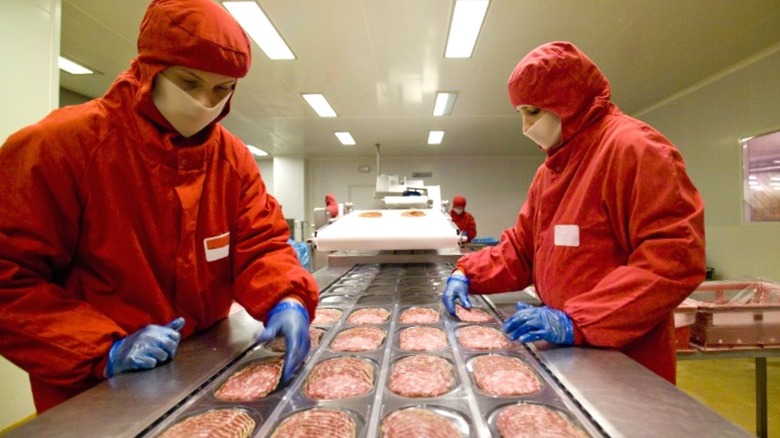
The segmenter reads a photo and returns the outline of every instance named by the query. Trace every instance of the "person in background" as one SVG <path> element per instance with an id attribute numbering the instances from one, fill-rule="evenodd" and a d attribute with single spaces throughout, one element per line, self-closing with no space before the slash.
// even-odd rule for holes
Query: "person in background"
<path id="1" fill-rule="evenodd" d="M 330 218 L 333 219 L 337 218 L 339 215 L 339 207 L 335 197 L 332 193 L 328 193 L 325 197 L 326 210 Z"/>
<path id="2" fill-rule="evenodd" d="M 152 368 L 173 359 L 180 341 L 225 319 L 234 300 L 266 325 L 258 339 L 263 342 L 282 334 L 287 345 L 282 380 L 289 381 L 310 350 L 308 327 L 318 301 L 318 288 L 313 277 L 300 264 L 288 241 L 289 231 L 278 202 L 269 194 L 247 147 L 219 123 L 228 113 L 237 81 L 250 71 L 251 44 L 239 25 L 219 4 L 209 0 L 153 0 L 141 22 L 137 56 L 103 96 L 83 104 L 55 110 L 39 122 L 11 135 L 0 150 L 0 281 L 0 353 L 29 374 L 36 409 L 40 413 L 118 373 Z"/>
<path id="3" fill-rule="evenodd" d="M 469 212 L 465 211 L 466 203 L 465 197 L 461 196 L 454 196 L 452 203 L 453 207 L 450 213 L 450 217 L 457 227 L 461 234 L 465 234 L 467 242 L 471 242 L 476 236 L 477 232 L 475 219 Z"/>
<path id="4" fill-rule="evenodd" d="M 508 80 L 509 100 L 523 118 L 523 132 L 547 154 L 544 163 L 538 168 L 514 226 L 504 231 L 498 244 L 460 258 L 441 298 L 452 315 L 457 302 L 470 308 L 469 293 L 484 294 L 521 290 L 533 283 L 543 305 L 537 308 L 518 302 L 515 313 L 505 320 L 503 329 L 511 338 L 526 342 L 542 340 L 561 346 L 584 345 L 618 349 L 672 383 L 676 381 L 676 365 L 673 311 L 705 278 L 704 208 L 700 195 L 687 175 L 683 159 L 674 145 L 654 128 L 621 112 L 610 99 L 610 84 L 592 60 L 570 42 L 553 42 L 534 49 L 519 62 Z"/>

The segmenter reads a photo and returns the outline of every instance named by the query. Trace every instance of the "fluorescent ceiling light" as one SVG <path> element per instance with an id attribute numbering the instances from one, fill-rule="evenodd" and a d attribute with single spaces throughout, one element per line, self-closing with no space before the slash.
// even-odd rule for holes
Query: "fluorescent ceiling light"
<path id="1" fill-rule="evenodd" d="M 441 144 L 443 139 L 444 133 L 444 131 L 430 131 L 428 139 L 428 144 Z"/>
<path id="2" fill-rule="evenodd" d="M 261 149 L 251 145 L 247 145 L 247 147 L 253 155 L 262 157 L 264 156 L 268 156 L 267 152 Z"/>
<path id="3" fill-rule="evenodd" d="M 438 92 L 436 98 L 433 114 L 434 116 L 438 116 L 449 115 L 452 111 L 457 96 L 457 92 Z"/>
<path id="4" fill-rule="evenodd" d="M 471 57 L 475 44 L 482 26 L 490 0 L 456 0 L 449 32 L 446 50 L 445 51 L 445 58 L 467 58 Z"/>
<path id="5" fill-rule="evenodd" d="M 335 132 L 336 136 L 343 145 L 355 145 L 356 143 L 352 136 L 351 136 L 350 132 L 345 131 L 341 131 L 339 132 Z"/>
<path id="6" fill-rule="evenodd" d="M 82 75 L 93 74 L 95 72 L 81 65 L 59 55 L 58 64 L 58 68 L 67 72 L 71 74 L 78 75 Z"/>
<path id="7" fill-rule="evenodd" d="M 225 8 L 229 11 L 247 33 L 258 45 L 271 60 L 288 60 L 295 59 L 295 56 L 285 42 L 263 11 L 255 1 L 227 1 L 222 3 Z"/>
<path id="8" fill-rule="evenodd" d="M 320 117 L 336 117 L 337 115 L 326 99 L 323 94 L 302 94 L 303 97 Z"/>

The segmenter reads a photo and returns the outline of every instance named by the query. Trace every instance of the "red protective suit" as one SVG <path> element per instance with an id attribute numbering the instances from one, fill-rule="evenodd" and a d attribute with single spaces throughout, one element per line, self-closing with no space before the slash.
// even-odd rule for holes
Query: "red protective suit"
<path id="1" fill-rule="evenodd" d="M 328 193 L 325 198 L 326 204 L 326 209 L 331 218 L 335 218 L 338 217 L 338 204 L 336 200 L 335 195 Z"/>
<path id="2" fill-rule="evenodd" d="M 241 29 L 220 5 L 210 0 L 164 0 L 151 3 L 140 29 L 139 55 L 101 98 L 55 111 L 40 122 L 11 135 L 0 150 L 0 290 L 0 353 L 29 373 L 37 410 L 44 410 L 102 381 L 108 352 L 113 342 L 152 323 L 164 325 L 180 315 L 186 319 L 183 338 L 208 328 L 227 316 L 234 299 L 256 319 L 263 320 L 272 306 L 285 296 L 295 296 L 305 303 L 312 318 L 318 297 L 316 281 L 299 263 L 287 240 L 289 232 L 277 201 L 267 191 L 247 146 L 215 121 L 198 134 L 185 140 L 174 130 L 152 103 L 151 92 L 154 76 L 174 64 L 234 77 L 245 77 L 250 65 L 250 43 Z M 227 105 L 218 120 L 228 113 Z"/>
<path id="3" fill-rule="evenodd" d="M 536 173 L 514 227 L 505 230 L 497 246 L 466 255 L 457 264 L 469 277 L 471 293 L 492 293 L 520 290 L 533 283 L 543 303 L 564 312 L 573 320 L 576 344 L 618 349 L 669 381 L 675 383 L 676 365 L 673 311 L 705 277 L 703 201 L 685 171 L 685 166 L 677 149 L 651 126 L 625 115 L 610 100 L 610 84 L 593 62 L 569 43 L 550 43 L 530 52 L 517 66 L 509 79 L 509 93 L 513 106 L 530 105 L 557 113 L 562 119 L 562 144 L 547 151 L 547 157 Z"/>
<path id="4" fill-rule="evenodd" d="M 471 242 L 475 238 L 477 233 L 476 226 L 476 222 L 473 216 L 469 212 L 465 211 L 466 199 L 461 196 L 455 196 L 453 199 L 453 207 L 460 207 L 464 209 L 461 214 L 457 214 L 454 209 L 450 211 L 450 217 L 460 232 L 466 232 L 467 242 Z"/>

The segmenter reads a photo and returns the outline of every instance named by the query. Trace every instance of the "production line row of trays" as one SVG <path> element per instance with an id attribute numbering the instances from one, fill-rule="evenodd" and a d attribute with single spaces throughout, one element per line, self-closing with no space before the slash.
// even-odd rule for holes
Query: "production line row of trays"
<path id="1" fill-rule="evenodd" d="M 322 293 L 311 333 L 316 344 L 295 378 L 285 387 L 274 390 L 255 399 L 233 399 L 222 397 L 247 367 L 278 363 L 282 355 L 276 345 L 256 345 L 206 382 L 193 394 L 143 433 L 143 437 L 172 436 L 193 436 L 193 430 L 209 422 L 223 422 L 239 435 L 255 437 L 290 436 L 315 430 L 323 437 L 342 429 L 346 436 L 365 437 L 413 436 L 410 431 L 423 432 L 427 426 L 438 436 L 472 437 L 535 436 L 534 426 L 550 432 L 557 427 L 568 436 L 605 436 L 588 415 L 525 346 L 504 336 L 496 310 L 479 296 L 472 296 L 473 311 L 461 313 L 463 320 L 451 317 L 441 305 L 441 295 L 453 266 L 448 263 L 357 265 Z M 259 374 L 251 380 L 260 387 L 275 377 Z M 406 330 L 422 330 L 426 334 L 410 337 L 402 334 Z M 428 377 L 409 377 L 404 370 L 415 376 L 420 369 L 430 371 Z M 428 337 L 431 333 L 443 335 L 443 344 L 434 348 L 436 337 Z M 375 343 L 371 347 L 360 346 L 372 337 Z M 360 332 L 355 338 L 345 334 L 351 330 Z"/>

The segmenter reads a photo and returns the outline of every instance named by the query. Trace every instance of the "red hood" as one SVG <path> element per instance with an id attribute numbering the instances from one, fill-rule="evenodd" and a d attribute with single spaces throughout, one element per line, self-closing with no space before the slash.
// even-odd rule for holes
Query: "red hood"
<path id="1" fill-rule="evenodd" d="M 169 130 L 174 130 L 153 104 L 151 93 L 154 78 L 160 72 L 172 66 L 182 66 L 238 78 L 246 76 L 251 64 L 251 48 L 249 40 L 239 25 L 221 5 L 210 0 L 153 0 L 149 6 L 140 27 L 138 42 L 138 55 L 132 62 L 130 68 L 119 77 L 117 82 L 130 80 L 136 87 L 135 93 L 136 109 L 142 114 Z M 221 120 L 229 113 L 230 105 L 229 101 L 221 114 L 214 122 Z"/>
<path id="2" fill-rule="evenodd" d="M 513 71 L 508 82 L 509 97 L 513 107 L 520 105 L 530 105 L 556 113 L 562 119 L 562 146 L 566 143 L 586 126 L 603 116 L 612 105 L 610 101 L 611 89 L 608 80 L 591 59 L 571 43 L 565 42 L 551 42 L 534 49 L 519 62 Z"/>

